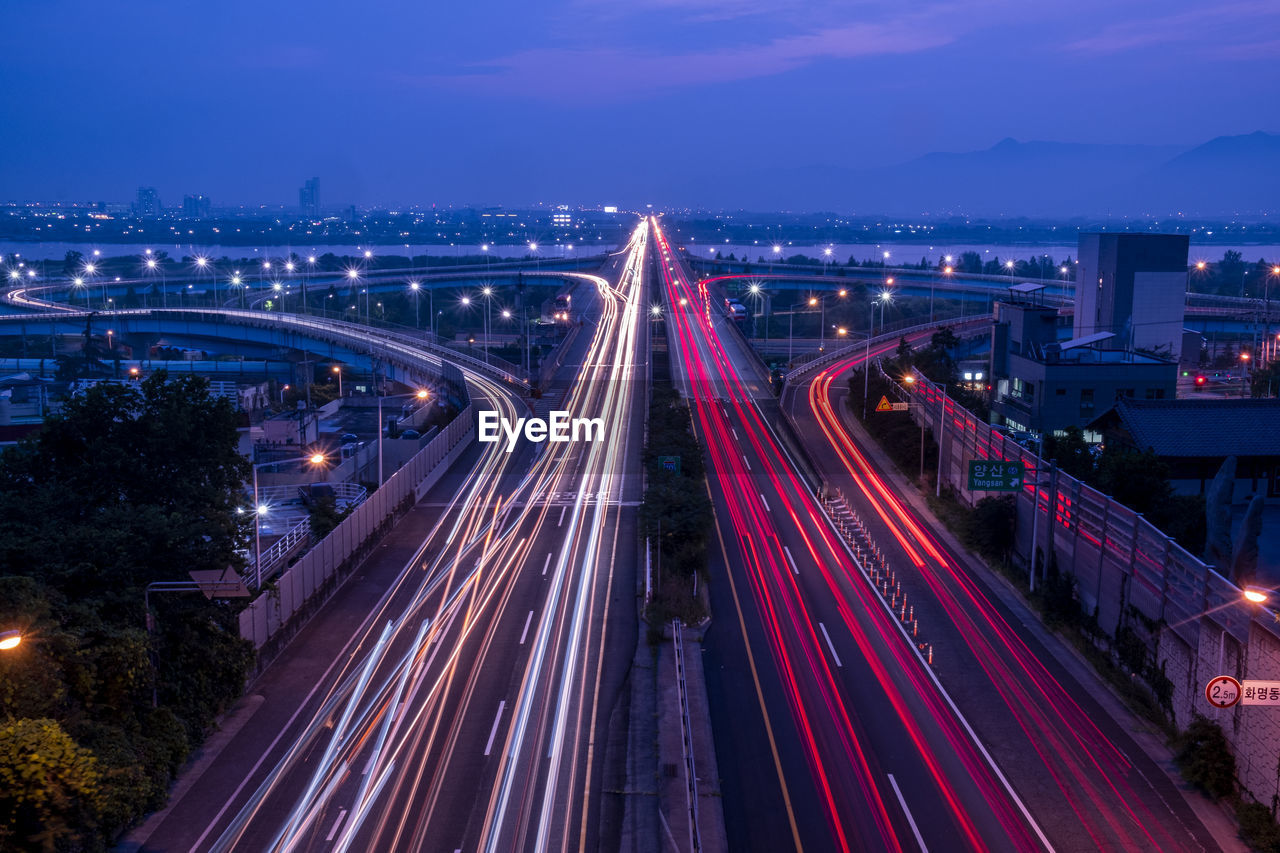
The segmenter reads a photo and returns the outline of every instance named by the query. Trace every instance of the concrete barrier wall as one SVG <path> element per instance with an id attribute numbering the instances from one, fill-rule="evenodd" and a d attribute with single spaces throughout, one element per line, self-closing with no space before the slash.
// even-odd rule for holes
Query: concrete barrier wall
<path id="1" fill-rule="evenodd" d="M 1048 463 L 944 396 L 942 389 L 917 372 L 914 384 L 895 384 L 897 398 L 911 403 L 911 417 L 931 431 L 939 446 L 943 481 L 970 506 L 991 493 L 967 490 L 968 461 L 978 459 L 1021 461 L 1027 469 L 1026 484 L 1017 496 L 1016 560 L 1030 566 L 1033 523 L 1038 526 L 1037 547 L 1046 566 L 1052 554 L 1060 570 L 1074 578 L 1076 596 L 1085 614 L 1095 614 L 1099 628 L 1114 638 L 1122 629 L 1132 631 L 1155 655 L 1173 686 L 1172 709 L 1175 723 L 1182 728 L 1198 714 L 1221 724 L 1236 753 L 1241 785 L 1260 802 L 1272 807 L 1280 795 L 1280 708 L 1238 705 L 1225 711 L 1212 708 L 1203 696 L 1207 681 L 1220 674 L 1240 679 L 1280 680 L 1280 616 L 1266 608 L 1247 604 L 1236 586 L 1132 510 L 1074 478 L 1059 472 L 1048 478 Z M 1048 485 L 1031 485 L 1039 479 L 1050 479 Z"/>
<path id="2" fill-rule="evenodd" d="M 260 649 L 318 594 L 322 595 L 341 577 L 343 567 L 364 557 L 375 538 L 389 526 L 398 510 L 417 501 L 430 485 L 438 481 L 475 438 L 474 410 L 469 404 L 453 421 L 362 503 L 331 532 L 277 579 L 275 588 L 260 596 L 239 614 L 240 635 Z"/>

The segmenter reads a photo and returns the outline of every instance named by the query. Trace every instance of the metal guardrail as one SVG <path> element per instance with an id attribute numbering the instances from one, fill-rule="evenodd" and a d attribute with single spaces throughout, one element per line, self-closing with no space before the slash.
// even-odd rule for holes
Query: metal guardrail
<path id="1" fill-rule="evenodd" d="M 870 344 L 875 345 L 918 332 L 938 329 L 943 327 L 962 326 L 973 323 L 986 322 L 991 319 L 984 315 L 971 315 L 892 329 L 870 339 Z M 791 382 L 807 371 L 832 363 L 866 348 L 868 342 L 864 336 L 862 340 L 824 354 L 817 354 L 806 362 L 794 367 L 787 375 L 787 382 Z"/>
<path id="2" fill-rule="evenodd" d="M 702 850 L 698 821 L 698 803 L 697 780 L 692 738 L 687 685 L 685 672 L 682 624 L 679 619 L 675 619 L 672 623 L 678 694 L 680 706 L 681 744 L 686 776 L 685 790 L 689 828 L 690 851 L 698 851 Z"/>

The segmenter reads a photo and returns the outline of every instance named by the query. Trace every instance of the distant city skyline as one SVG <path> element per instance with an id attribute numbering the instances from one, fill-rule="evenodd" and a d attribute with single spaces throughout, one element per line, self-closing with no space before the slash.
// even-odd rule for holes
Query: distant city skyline
<path id="1" fill-rule="evenodd" d="M 534 6 L 511 2 L 358 13 L 329 0 L 294 9 L 230 0 L 213 17 L 197 9 L 146 0 L 122 8 L 69 0 L 6 8 L 9 45 L 0 57 L 0 102 L 16 131 L 0 137 L 0 198 L 22 200 L 128 200 L 144 185 L 170 201 L 205 193 L 217 204 L 296 203 L 303 180 L 319 176 L 325 205 L 609 203 L 804 209 L 832 208 L 830 171 L 890 167 L 936 152 L 981 152 L 1007 138 L 1093 145 L 1140 145 L 1189 149 L 1214 138 L 1280 130 L 1258 107 L 1271 102 L 1279 80 L 1280 6 L 1249 0 L 1209 8 L 1190 2 L 1109 4 L 1094 0 L 1016 6 L 1010 2 L 909 4 L 727 0 L 642 0 L 622 6 L 597 0 L 567 0 Z M 847 192 L 836 195 L 844 210 L 872 212 Z"/>

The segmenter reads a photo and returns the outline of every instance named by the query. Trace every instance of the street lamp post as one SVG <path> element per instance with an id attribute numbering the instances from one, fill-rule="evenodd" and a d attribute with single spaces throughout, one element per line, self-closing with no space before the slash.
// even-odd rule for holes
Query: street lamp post
<path id="1" fill-rule="evenodd" d="M 380 488 L 384 484 L 383 443 L 383 435 L 386 431 L 382 413 L 382 406 L 385 396 L 378 396 L 378 417 L 379 425 L 378 448 L 378 484 Z M 429 392 L 423 388 L 408 394 L 388 395 L 395 398 L 412 396 L 424 402 L 429 396 Z"/>
<path id="2" fill-rule="evenodd" d="M 485 339 L 484 343 L 485 359 L 486 365 L 490 360 L 490 315 L 493 290 L 491 286 L 487 285 L 482 288 L 482 293 L 485 298 Z"/>
<path id="3" fill-rule="evenodd" d="M 253 465 L 254 518 L 255 552 L 254 566 L 255 576 L 255 588 L 260 589 L 262 580 L 261 552 L 260 543 L 260 517 L 267 509 L 259 500 L 258 472 L 260 468 L 297 462 L 308 462 L 313 465 L 323 465 L 327 460 L 323 454 L 317 453 L 306 456 L 260 463 Z"/>
<path id="4" fill-rule="evenodd" d="M 421 284 L 415 280 L 410 283 L 410 288 L 413 294 L 415 309 L 415 329 L 420 329 L 419 293 L 421 288 Z"/>
<path id="5" fill-rule="evenodd" d="M 342 373 L 341 367 L 337 365 L 332 367 L 332 372 L 337 375 L 339 390 L 339 398 L 341 399 L 343 396 Z"/>

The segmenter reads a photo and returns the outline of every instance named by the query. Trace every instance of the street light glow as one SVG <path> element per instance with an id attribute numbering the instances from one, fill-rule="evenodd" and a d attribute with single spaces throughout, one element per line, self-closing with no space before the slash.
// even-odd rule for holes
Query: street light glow
<path id="1" fill-rule="evenodd" d="M 1249 586 L 1243 592 L 1243 596 L 1249 601 L 1255 603 L 1263 603 L 1268 600 L 1269 596 L 1267 591 L 1257 587 Z"/>
<path id="2" fill-rule="evenodd" d="M 346 277 L 351 280 L 357 279 L 359 275 L 358 270 L 353 268 L 349 268 L 346 272 Z"/>
<path id="3" fill-rule="evenodd" d="M 10 650 L 20 645 L 22 638 L 21 634 L 16 630 L 11 630 L 0 633 L 0 650 Z"/>

